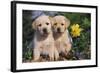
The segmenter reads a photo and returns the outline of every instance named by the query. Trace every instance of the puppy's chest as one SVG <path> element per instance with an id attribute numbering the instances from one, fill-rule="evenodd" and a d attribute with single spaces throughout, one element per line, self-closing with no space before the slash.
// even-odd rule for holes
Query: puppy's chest
<path id="1" fill-rule="evenodd" d="M 66 40 L 63 40 L 59 39 L 61 40 L 56 40 L 55 42 L 55 46 L 59 49 L 64 48 L 66 45 Z"/>
<path id="2" fill-rule="evenodd" d="M 51 42 L 43 42 L 42 47 L 44 48 L 48 48 L 52 46 Z"/>
<path id="3" fill-rule="evenodd" d="M 45 40 L 47 41 L 42 41 L 41 44 L 41 48 L 44 49 L 48 49 L 52 47 L 53 46 L 53 42 L 50 40 Z"/>

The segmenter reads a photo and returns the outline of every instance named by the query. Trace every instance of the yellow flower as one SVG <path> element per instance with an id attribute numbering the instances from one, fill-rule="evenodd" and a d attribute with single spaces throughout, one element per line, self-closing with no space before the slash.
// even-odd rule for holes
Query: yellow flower
<path id="1" fill-rule="evenodd" d="M 80 35 L 80 33 L 82 30 L 79 25 L 80 24 L 75 24 L 71 26 L 71 33 L 73 37 L 81 36 Z"/>

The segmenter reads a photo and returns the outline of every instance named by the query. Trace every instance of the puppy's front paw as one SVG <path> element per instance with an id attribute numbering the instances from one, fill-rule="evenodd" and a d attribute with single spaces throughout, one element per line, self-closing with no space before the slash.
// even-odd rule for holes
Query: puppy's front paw
<path id="1" fill-rule="evenodd" d="M 55 51 L 55 55 L 54 53 L 55 57 L 55 61 L 57 61 L 59 59 L 59 55 L 58 51 Z"/>
<path id="2" fill-rule="evenodd" d="M 52 53 L 49 54 L 50 60 L 50 61 L 54 61 L 54 54 Z"/>
<path id="3" fill-rule="evenodd" d="M 38 49 L 34 49 L 33 58 L 34 62 L 37 62 L 39 60 L 40 56 L 40 51 Z"/>
<path id="4" fill-rule="evenodd" d="M 72 44 L 68 43 L 65 50 L 68 54 L 71 49 Z"/>

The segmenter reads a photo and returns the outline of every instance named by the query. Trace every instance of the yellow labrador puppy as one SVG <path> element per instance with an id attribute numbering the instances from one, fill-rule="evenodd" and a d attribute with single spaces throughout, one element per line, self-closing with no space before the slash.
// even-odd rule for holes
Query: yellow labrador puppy
<path id="1" fill-rule="evenodd" d="M 34 40 L 34 46 L 33 53 L 34 61 L 36 61 L 40 58 L 40 54 L 50 55 L 49 56 L 50 60 L 53 61 L 54 60 L 54 56 L 56 60 L 58 56 L 59 55 L 56 49 L 55 50 L 54 41 L 52 30 L 52 27 L 50 17 L 45 15 L 41 15 L 43 16 L 38 17 L 32 24 L 33 29 L 35 29 Z"/>
<path id="2" fill-rule="evenodd" d="M 71 48 L 71 44 L 70 40 L 68 36 L 69 34 L 67 29 L 70 24 L 69 18 L 68 20 L 66 17 L 59 15 L 57 17 L 56 15 L 53 19 L 53 34 L 55 42 L 55 45 L 60 55 L 60 53 L 63 53 L 66 57 Z"/>

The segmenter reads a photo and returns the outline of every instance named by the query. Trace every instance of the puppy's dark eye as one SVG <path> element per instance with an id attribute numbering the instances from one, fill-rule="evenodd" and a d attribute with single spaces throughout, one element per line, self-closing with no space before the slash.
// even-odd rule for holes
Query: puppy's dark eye
<path id="1" fill-rule="evenodd" d="M 41 24 L 37 25 L 40 26 L 41 26 Z"/>
<path id="2" fill-rule="evenodd" d="M 46 23 L 46 25 L 49 25 L 49 23 Z"/>
<path id="3" fill-rule="evenodd" d="M 63 26 L 65 24 L 62 23 L 61 25 Z"/>
<path id="4" fill-rule="evenodd" d="M 54 23 L 55 27 L 57 24 L 58 23 Z"/>

